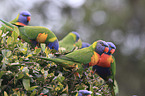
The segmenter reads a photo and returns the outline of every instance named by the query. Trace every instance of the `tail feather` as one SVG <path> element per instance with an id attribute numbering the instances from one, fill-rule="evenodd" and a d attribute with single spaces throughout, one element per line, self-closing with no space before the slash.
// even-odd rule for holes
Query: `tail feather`
<path id="1" fill-rule="evenodd" d="M 63 66 L 63 67 L 70 68 L 76 68 L 78 64 L 74 62 L 68 60 L 64 60 L 59 58 L 49 58 L 41 57 L 37 57 L 40 59 L 51 61 L 55 63 Z"/>
<path id="2" fill-rule="evenodd" d="M 116 80 L 114 80 L 114 82 L 108 84 L 109 89 L 112 96 L 117 96 L 119 94 L 119 90 L 118 85 Z"/>

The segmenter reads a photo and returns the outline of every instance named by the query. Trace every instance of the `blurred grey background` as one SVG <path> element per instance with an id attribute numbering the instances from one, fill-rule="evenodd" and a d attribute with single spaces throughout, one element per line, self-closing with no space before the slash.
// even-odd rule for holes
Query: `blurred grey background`
<path id="1" fill-rule="evenodd" d="M 145 0 L 0 0 L 0 18 L 5 20 L 10 21 L 16 17 L 19 12 L 26 10 L 31 13 L 31 20 L 29 25 L 33 25 L 44 26 L 48 28 L 55 33 L 59 40 L 60 40 L 71 31 L 76 31 L 80 34 L 82 41 L 92 43 L 97 40 L 100 39 L 107 41 L 112 41 L 118 47 L 114 55 L 116 59 L 117 67 L 117 71 L 116 78 L 118 82 L 120 91 L 120 96 L 133 96 L 131 95 L 143 96 L 145 93 L 145 87 L 144 89 L 145 81 L 145 25 Z"/>

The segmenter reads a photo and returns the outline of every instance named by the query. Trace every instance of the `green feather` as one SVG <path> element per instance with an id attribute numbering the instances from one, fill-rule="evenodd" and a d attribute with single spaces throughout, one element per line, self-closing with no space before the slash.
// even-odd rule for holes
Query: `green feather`
<path id="1" fill-rule="evenodd" d="M 66 68 L 76 68 L 76 65 L 80 65 L 79 63 L 68 60 L 67 60 L 60 58 L 48 58 L 42 57 L 38 57 L 38 58 L 50 61 L 55 62 L 57 64 L 62 66 Z M 81 66 L 77 66 L 79 67 Z"/>
<path id="2" fill-rule="evenodd" d="M 111 73 L 112 71 L 111 79 L 114 80 L 116 73 L 116 64 L 114 56 L 112 54 L 113 62 L 111 64 Z"/>
<path id="3" fill-rule="evenodd" d="M 108 83 L 108 88 L 109 86 L 110 90 L 112 96 L 117 96 L 115 95 L 119 93 L 119 90 L 117 82 L 115 79 L 116 71 L 116 64 L 114 56 L 112 55 L 113 62 L 111 64 L 111 69 L 110 67 L 111 72 L 111 76 L 109 77 L 114 81 L 112 83 Z"/>
<path id="4" fill-rule="evenodd" d="M 82 43 L 81 42 L 81 40 L 78 40 L 78 42 L 76 42 L 76 35 L 73 33 L 69 33 L 69 34 L 65 36 L 62 40 L 59 41 L 59 52 L 62 53 L 67 53 L 72 51 L 77 47 L 80 47 L 82 45 L 80 44 L 80 46 L 78 46 L 78 44 L 76 46 L 76 43 Z"/>
<path id="5" fill-rule="evenodd" d="M 57 38 L 54 33 L 47 28 L 40 26 L 26 26 L 22 27 L 19 27 L 20 32 L 20 36 L 25 42 L 25 39 L 27 39 L 23 37 L 27 37 L 29 39 L 36 39 L 38 35 L 38 34 L 43 33 L 48 34 L 47 37 L 46 41 L 44 42 L 46 43 L 55 41 Z M 28 43 L 29 41 L 26 40 Z"/>
<path id="6" fill-rule="evenodd" d="M 71 60 L 77 62 L 85 64 L 89 63 L 91 61 L 91 57 L 94 55 L 94 51 L 92 47 L 90 46 L 91 47 L 75 50 L 77 51 L 73 51 L 73 52 L 66 55 L 65 56 Z"/>
<path id="7" fill-rule="evenodd" d="M 54 62 L 57 64 L 62 65 L 68 68 L 73 66 L 76 65 L 77 65 L 78 69 L 79 69 L 78 71 L 79 73 L 83 71 L 84 71 L 84 65 L 89 63 L 91 61 L 91 57 L 94 55 L 94 51 L 97 45 L 97 41 L 95 42 L 90 46 L 82 49 L 76 50 L 72 52 L 67 54 L 68 55 L 64 55 L 56 58 L 49 58 L 39 57 L 37 58 L 43 59 Z"/>
<path id="8" fill-rule="evenodd" d="M 14 24 L 19 21 L 18 20 L 20 14 L 18 14 L 16 18 L 9 22 L 9 23 Z"/>
<path id="9" fill-rule="evenodd" d="M 82 46 L 82 40 L 80 39 L 79 38 L 78 42 L 75 43 L 76 46 L 80 49 Z"/>

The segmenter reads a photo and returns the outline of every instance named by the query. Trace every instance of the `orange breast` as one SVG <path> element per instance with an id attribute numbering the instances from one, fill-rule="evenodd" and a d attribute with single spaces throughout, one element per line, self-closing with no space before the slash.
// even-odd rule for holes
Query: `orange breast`
<path id="1" fill-rule="evenodd" d="M 99 62 L 97 65 L 103 67 L 110 67 L 111 63 L 113 62 L 112 55 L 104 54 L 102 54 Z"/>
<path id="2" fill-rule="evenodd" d="M 94 52 L 94 54 L 91 58 L 91 63 L 90 61 L 89 66 L 93 66 L 97 64 L 100 58 L 100 55 L 98 53 Z"/>

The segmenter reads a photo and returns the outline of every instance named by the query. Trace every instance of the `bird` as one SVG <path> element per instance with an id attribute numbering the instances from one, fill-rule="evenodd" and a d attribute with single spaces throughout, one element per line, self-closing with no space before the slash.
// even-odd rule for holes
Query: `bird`
<path id="1" fill-rule="evenodd" d="M 108 52 L 109 48 L 108 49 L 108 45 L 105 41 L 101 40 L 98 40 L 96 41 L 91 45 L 88 47 L 81 49 L 79 49 L 65 55 L 61 55 L 60 57 L 50 58 L 43 57 L 39 57 L 37 58 L 41 59 L 54 62 L 55 63 L 62 66 L 62 67 L 74 69 L 78 69 L 77 70 L 80 75 L 83 71 L 85 69 L 91 66 L 93 66 L 98 63 L 101 55 L 102 54 L 105 52 Z"/>
<path id="2" fill-rule="evenodd" d="M 30 20 L 31 20 L 31 13 L 28 11 L 24 11 L 20 12 L 14 20 L 10 21 L 11 24 L 18 26 L 24 26 L 28 25 Z"/>
<path id="3" fill-rule="evenodd" d="M 79 92 L 75 95 L 78 96 L 91 96 L 92 92 L 87 90 L 79 90 Z"/>
<path id="4" fill-rule="evenodd" d="M 112 93 L 110 93 L 114 96 L 115 96 L 114 89 L 113 89 L 115 77 L 116 71 L 116 64 L 114 56 L 111 55 L 115 52 L 116 48 L 116 46 L 111 42 L 107 42 L 107 43 L 109 46 L 109 51 L 102 54 L 100 58 L 100 60 L 97 64 L 93 66 L 92 70 L 96 72 L 94 73 L 96 73 L 102 78 L 106 81 L 109 87 L 110 88 L 111 88 Z"/>
<path id="5" fill-rule="evenodd" d="M 90 44 L 86 42 L 82 42 L 82 47 L 81 48 L 89 47 L 90 45 Z"/>
<path id="6" fill-rule="evenodd" d="M 28 25 L 30 20 L 31 20 L 31 15 L 29 11 L 21 11 L 17 16 L 16 18 L 9 22 L 10 23 L 19 27 L 20 26 L 24 26 Z M 6 31 L 4 32 L 10 31 L 11 34 L 12 32 L 11 28 L 12 29 L 11 27 L 7 25 L 7 28 L 5 28 L 2 24 L 2 27 L 0 29 L 4 31 L 2 32 Z M 9 35 L 11 35 L 10 33 Z"/>
<path id="7" fill-rule="evenodd" d="M 28 43 L 33 47 L 40 46 L 40 43 L 44 43 L 48 46 L 47 47 L 53 50 L 54 48 L 54 51 L 58 51 L 59 45 L 58 40 L 55 34 L 47 28 L 42 26 L 25 26 L 25 25 L 28 20 L 26 19 L 21 20 L 22 21 L 25 22 L 26 23 L 24 25 L 20 24 L 23 22 L 19 23 L 19 21 L 15 22 L 14 24 L 13 22 L 16 20 L 16 18 L 18 18 L 17 20 L 19 20 L 21 19 L 18 19 L 22 16 L 18 15 L 14 20 L 11 21 L 13 21 L 12 24 L 1 19 L 0 20 L 0 21 L 4 23 L 5 25 L 2 26 L 10 30 L 11 31 L 15 31 L 13 30 L 17 27 L 14 26 L 17 26 L 19 30 L 20 34 L 19 33 L 19 38 L 20 38 L 24 41 Z"/>
<path id="8" fill-rule="evenodd" d="M 59 41 L 59 50 L 60 54 L 66 54 L 75 50 L 76 49 L 81 48 L 82 43 L 80 37 L 79 33 L 74 31 L 71 32 L 65 36 L 62 40 Z"/>

